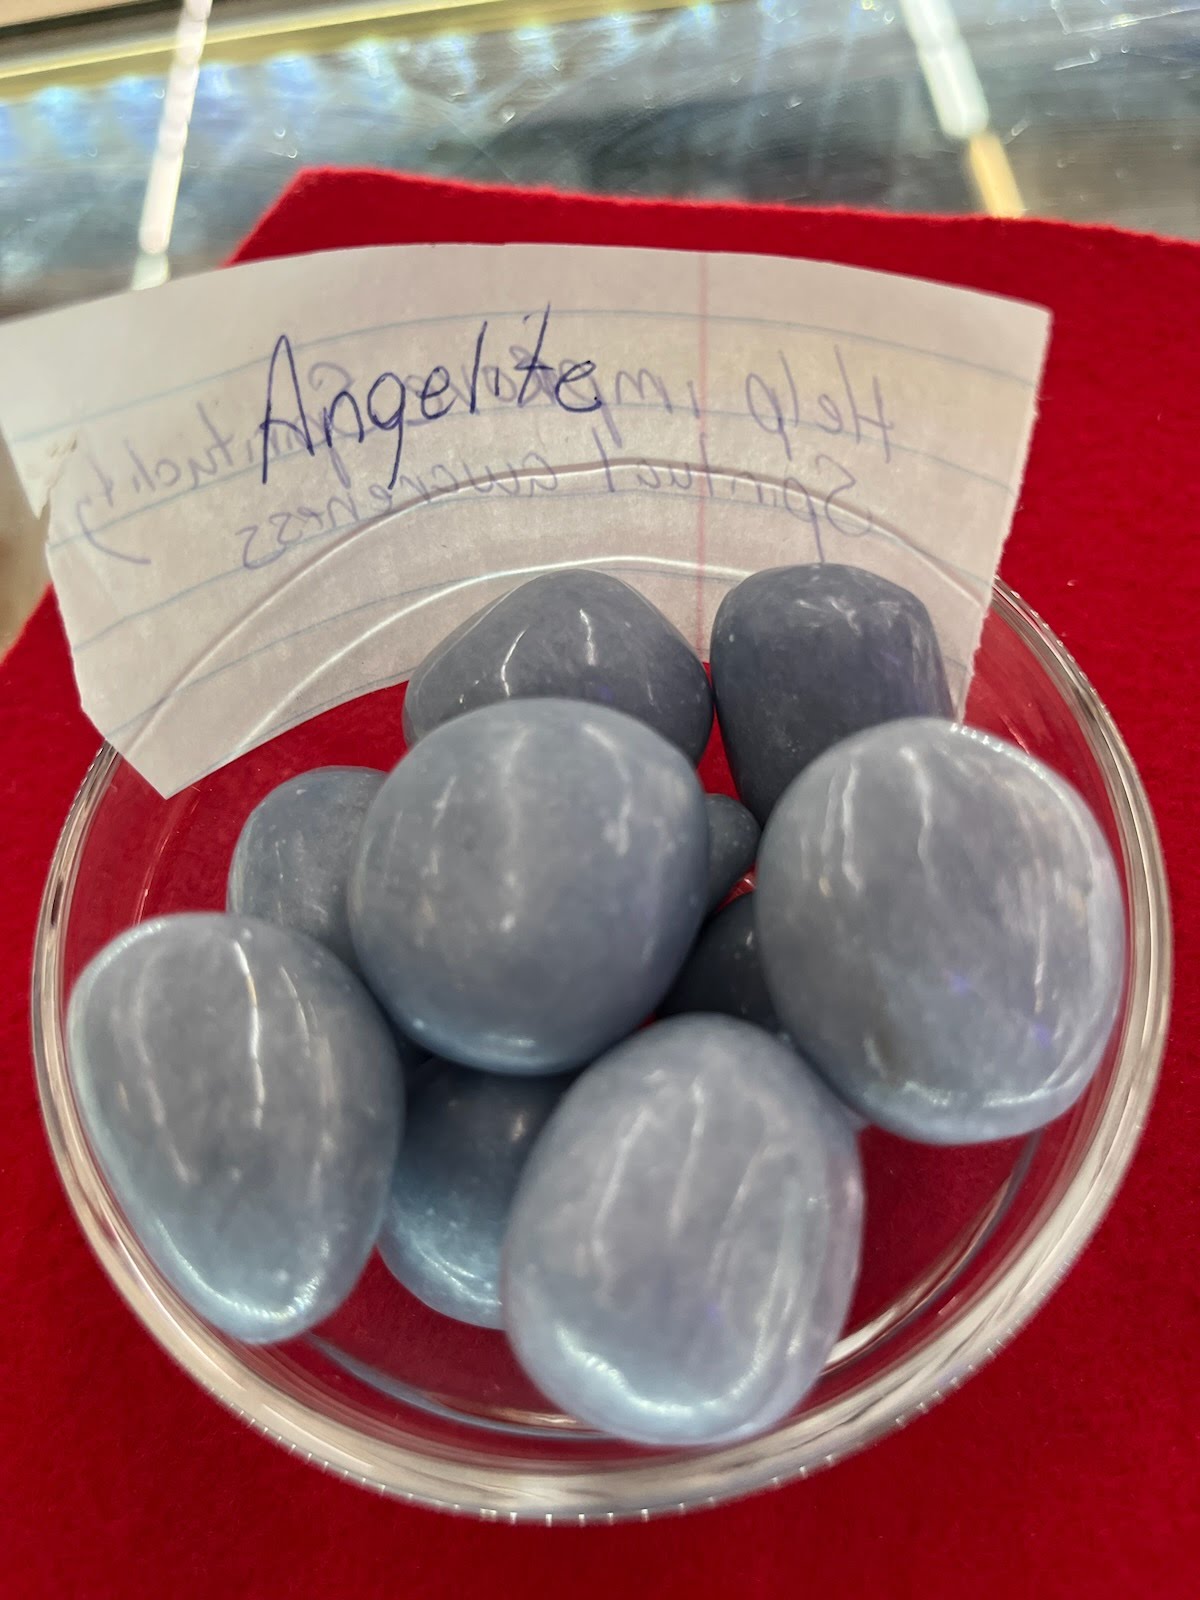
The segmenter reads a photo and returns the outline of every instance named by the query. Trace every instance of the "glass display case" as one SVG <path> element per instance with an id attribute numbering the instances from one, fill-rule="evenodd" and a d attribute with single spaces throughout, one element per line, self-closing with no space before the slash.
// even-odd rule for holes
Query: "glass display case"
<path id="1" fill-rule="evenodd" d="M 600 192 L 851 205 L 908 211 L 1022 213 L 1115 223 L 1183 236 L 1200 235 L 1199 7 L 1131 0 L 746 0 L 614 10 L 585 0 L 330 0 L 310 5 L 251 0 L 128 1 L 83 13 L 73 0 L 14 0 L 0 36 L 0 314 L 19 313 L 207 267 L 219 262 L 302 165 L 369 165 L 446 177 Z"/>

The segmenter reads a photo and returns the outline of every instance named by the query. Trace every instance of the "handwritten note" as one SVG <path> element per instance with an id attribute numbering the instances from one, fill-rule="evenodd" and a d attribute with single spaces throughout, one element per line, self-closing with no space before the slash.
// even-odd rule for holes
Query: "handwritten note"
<path id="1" fill-rule="evenodd" d="M 964 693 L 990 588 L 1021 482 L 1049 321 L 1042 309 L 911 279 L 776 258 L 563 247 L 447 246 L 372 248 L 246 266 L 0 328 L 0 423 L 33 510 L 50 500 L 49 560 L 87 714 L 154 786 L 167 795 L 320 710 L 408 675 L 426 651 L 469 613 L 534 572 L 583 562 L 622 575 L 661 606 L 705 654 L 714 609 L 729 586 L 752 569 L 817 560 L 864 564 L 919 592 L 934 616 L 957 692 Z"/>

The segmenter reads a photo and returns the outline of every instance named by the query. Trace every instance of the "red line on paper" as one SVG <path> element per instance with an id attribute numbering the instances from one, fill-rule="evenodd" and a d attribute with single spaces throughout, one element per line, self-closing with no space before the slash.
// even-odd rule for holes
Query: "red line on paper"
<path id="1" fill-rule="evenodd" d="M 700 393 L 700 425 L 703 429 L 708 407 L 708 327 L 709 271 L 707 256 L 701 252 L 698 257 L 698 370 L 697 375 Z M 697 650 L 703 659 L 707 656 L 707 641 L 704 627 L 706 560 L 706 537 L 707 497 L 702 491 L 697 500 L 696 555 L 696 610 L 695 641 Z"/>

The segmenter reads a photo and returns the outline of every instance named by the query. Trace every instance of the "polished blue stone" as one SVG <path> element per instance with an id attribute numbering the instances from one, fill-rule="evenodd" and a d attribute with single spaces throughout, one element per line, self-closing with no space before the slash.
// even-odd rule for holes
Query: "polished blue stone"
<path id="1" fill-rule="evenodd" d="M 815 1381 L 843 1325 L 856 1277 L 862 1228 L 862 1180 L 854 1136 L 831 1098 L 783 1043 L 745 1022 L 707 1016 L 675 1018 L 640 1031 L 597 1062 L 566 1095 L 532 1153 L 519 1186 L 504 1251 L 503 1301 L 506 1330 L 519 1358 L 537 1385 L 565 1411 L 609 1433 L 650 1444 L 683 1446 L 737 1439 L 766 1429 L 792 1410 Z"/>
<path id="2" fill-rule="evenodd" d="M 310 770 L 276 787 L 250 813 L 236 844 L 227 885 L 227 911 L 256 917 L 316 938 L 357 973 L 358 965 L 350 933 L 346 900 L 349 874 L 366 814 L 386 775 L 372 768 L 329 767 Z M 395 1044 L 406 1071 L 417 1069 L 429 1054 L 394 1029 Z"/>
<path id="3" fill-rule="evenodd" d="M 856 732 L 894 718 L 952 714 L 952 704 L 938 641 L 925 605 L 910 592 L 862 568 L 819 563 L 753 573 L 725 596 L 712 630 L 711 669 L 722 736 L 739 795 L 762 824 L 791 780 L 828 747 Z"/>
<path id="4" fill-rule="evenodd" d="M 465 1064 L 516 1072 L 545 1072 L 585 1063 L 646 1018 L 674 978 L 700 925 L 707 875 L 708 833 L 702 793 L 692 768 L 676 748 L 634 718 L 581 702 L 537 699 L 506 702 L 456 718 L 422 739 L 388 778 L 368 813 L 350 883 L 350 922 L 360 966 L 401 1029 L 427 1051 Z"/>
<path id="5" fill-rule="evenodd" d="M 396 1169 L 379 1247 L 384 1262 L 397 1279 L 431 1308 L 464 1322 L 487 1327 L 501 1327 L 500 1276 L 501 1250 L 511 1204 L 522 1170 L 545 1123 L 573 1079 L 568 1075 L 530 1077 L 484 1072 L 434 1060 L 427 1080 L 410 1098 L 405 1142 Z"/>
<path id="6" fill-rule="evenodd" d="M 355 963 L 346 910 L 346 884 L 364 818 L 385 777 L 381 771 L 357 767 L 325 767 L 306 772 L 274 788 L 250 813 L 239 837 L 232 860 L 227 889 L 227 910 L 255 917 L 313 936 L 351 966 Z"/>
<path id="7" fill-rule="evenodd" d="M 905 1136 L 933 1143 L 968 1143 L 1022 1134 L 1056 1117 L 1082 1093 L 1101 1060 L 1120 1002 L 1124 963 L 1124 914 L 1120 884 L 1111 852 L 1085 802 L 1062 779 L 1018 748 L 940 719 L 918 719 L 880 727 L 840 744 L 806 769 L 776 807 L 760 845 L 756 899 L 760 949 L 770 992 L 789 1034 L 843 1097 L 869 1120 Z"/>
<path id="8" fill-rule="evenodd" d="M 750 1022 L 778 1037 L 795 1050 L 768 990 L 758 940 L 754 891 L 739 896 L 715 914 L 703 927 L 674 985 L 657 1008 L 660 1017 L 690 1014 L 719 1014 Z M 865 1125 L 865 1118 L 836 1096 L 832 1096 L 851 1127 L 857 1132 Z M 808 1062 L 796 1052 L 801 1070 L 812 1071 Z"/>
<path id="9" fill-rule="evenodd" d="M 143 923 L 108 944 L 87 966 L 72 992 L 67 1021 L 68 1060 L 88 1138 L 115 1197 L 158 1270 L 198 1313 L 227 1334 L 255 1344 L 287 1339 L 333 1313 L 353 1288 L 380 1229 L 403 1124 L 402 1073 L 389 1028 L 359 980 L 326 949 L 306 937 L 247 917 L 189 913 Z"/>
<path id="10" fill-rule="evenodd" d="M 704 750 L 712 723 L 712 693 L 701 662 L 679 631 L 636 590 L 615 577 L 588 568 L 548 573 L 524 583 L 467 620 L 427 656 L 410 679 L 404 706 L 404 729 L 410 744 L 461 713 L 506 700 L 539 697 L 580 699 L 626 712 L 654 728 L 696 762 Z"/>
<path id="11" fill-rule="evenodd" d="M 705 798 L 709 827 L 709 871 L 706 910 L 711 912 L 719 906 L 738 882 L 753 865 L 761 831 L 754 817 L 741 803 L 729 796 L 710 793 Z"/>
<path id="12" fill-rule="evenodd" d="M 666 1016 L 687 1013 L 715 1013 L 738 1018 L 782 1036 L 785 1032 L 766 985 L 758 946 L 753 892 L 740 895 L 712 917 L 702 930 L 674 985 L 659 1006 L 659 1015 Z"/>

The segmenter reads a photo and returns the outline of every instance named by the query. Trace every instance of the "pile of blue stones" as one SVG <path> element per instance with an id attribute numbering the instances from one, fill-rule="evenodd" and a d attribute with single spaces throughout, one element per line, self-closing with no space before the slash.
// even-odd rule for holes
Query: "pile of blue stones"
<path id="1" fill-rule="evenodd" d="M 535 578 L 467 621 L 426 659 L 408 685 L 404 715 L 409 750 L 393 771 L 319 768 L 275 788 L 246 820 L 229 873 L 226 913 L 165 916 L 121 934 L 82 973 L 69 1004 L 68 1053 L 86 1128 L 108 1183 L 159 1270 L 204 1319 L 244 1342 L 287 1340 L 327 1318 L 350 1294 L 373 1248 L 410 1292 L 444 1315 L 503 1331 L 535 1385 L 572 1416 L 625 1439 L 670 1447 L 734 1440 L 767 1428 L 794 1409 L 821 1371 L 846 1319 L 858 1271 L 864 1202 L 857 1132 L 867 1122 L 919 1142 L 972 1143 L 1022 1134 L 1059 1115 L 1079 1097 L 1101 1060 L 1119 1006 L 1124 966 L 1124 905 L 1111 851 L 1079 794 L 1022 750 L 956 723 L 929 613 L 913 595 L 864 570 L 820 564 L 758 573 L 727 594 L 714 622 L 710 678 L 682 636 L 637 592 L 612 576 L 580 569 Z M 740 800 L 703 793 L 695 768 L 710 736 L 714 706 Z"/>

